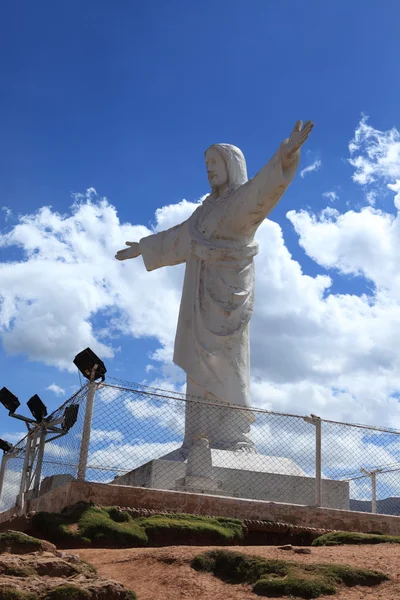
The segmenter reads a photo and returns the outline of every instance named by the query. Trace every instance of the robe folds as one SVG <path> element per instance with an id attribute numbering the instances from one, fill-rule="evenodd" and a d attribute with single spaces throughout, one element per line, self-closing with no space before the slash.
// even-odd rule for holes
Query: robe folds
<path id="1" fill-rule="evenodd" d="M 254 239 L 257 228 L 277 203 L 293 179 L 299 160 L 299 152 L 295 155 L 292 165 L 286 169 L 282 169 L 282 151 L 287 141 L 286 139 L 277 152 L 263 169 L 253 178 L 235 189 L 230 189 L 225 197 L 220 198 L 214 193 L 207 197 L 186 221 L 168 230 L 140 239 L 140 249 L 147 271 L 166 266 L 186 263 L 186 267 L 175 344 L 173 361 L 185 371 L 188 377 L 204 391 L 204 397 L 215 396 L 220 402 L 245 407 L 250 405 L 250 365 L 249 326 L 254 304 L 254 258 L 258 251 L 258 244 Z"/>

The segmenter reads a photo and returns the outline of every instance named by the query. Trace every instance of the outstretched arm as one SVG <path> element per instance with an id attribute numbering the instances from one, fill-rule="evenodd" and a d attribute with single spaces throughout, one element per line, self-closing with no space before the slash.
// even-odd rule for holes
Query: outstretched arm
<path id="1" fill-rule="evenodd" d="M 137 257 L 141 254 L 147 270 L 150 271 L 165 266 L 171 266 L 185 262 L 188 250 L 189 237 L 188 230 L 188 220 L 181 224 L 159 233 L 151 235 L 141 239 L 140 242 L 125 242 L 129 247 L 118 252 L 115 257 L 119 260 L 124 260 Z"/>
<path id="2" fill-rule="evenodd" d="M 307 121 L 303 128 L 302 121 L 298 121 L 295 126 L 289 138 L 285 139 L 276 153 L 259 173 L 239 190 L 237 198 L 238 204 L 235 214 L 236 226 L 238 230 L 250 233 L 256 229 L 276 205 L 294 178 L 300 159 L 300 149 L 308 137 L 314 125 L 311 121 Z"/>

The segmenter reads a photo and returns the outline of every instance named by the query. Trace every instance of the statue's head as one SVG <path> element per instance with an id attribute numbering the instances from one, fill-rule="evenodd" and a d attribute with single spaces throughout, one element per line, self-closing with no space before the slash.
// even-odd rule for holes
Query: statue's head
<path id="1" fill-rule="evenodd" d="M 241 185 L 247 181 L 247 173 L 246 162 L 243 154 L 240 149 L 235 146 L 228 144 L 214 144 L 207 149 L 205 153 L 205 158 L 209 182 L 212 189 L 214 190 L 228 184 L 229 188 L 235 188 Z"/>

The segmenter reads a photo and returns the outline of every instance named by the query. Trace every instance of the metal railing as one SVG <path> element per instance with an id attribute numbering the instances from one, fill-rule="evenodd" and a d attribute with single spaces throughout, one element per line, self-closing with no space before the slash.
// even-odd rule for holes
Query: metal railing
<path id="1" fill-rule="evenodd" d="M 252 407 L 247 409 L 215 403 L 178 393 L 110 379 L 107 383 L 88 383 L 46 420 L 52 424 L 61 422 L 67 406 L 78 406 L 76 422 L 59 437 L 39 423 L 25 438 L 4 455 L 0 472 L 0 511 L 16 506 L 19 513 L 27 510 L 31 499 L 71 479 L 224 495 L 247 498 L 400 515 L 400 431 L 325 420 L 314 415 L 306 416 L 285 414 Z M 229 439 L 237 440 L 237 431 L 244 432 L 243 442 L 229 447 Z"/>

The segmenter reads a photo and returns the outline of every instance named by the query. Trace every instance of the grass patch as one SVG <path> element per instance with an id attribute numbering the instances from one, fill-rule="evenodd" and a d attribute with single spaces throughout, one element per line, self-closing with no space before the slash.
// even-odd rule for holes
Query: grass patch
<path id="1" fill-rule="evenodd" d="M 235 519 L 219 518 L 213 518 L 184 514 L 177 514 L 175 515 L 156 515 L 147 517 L 138 518 L 134 521 L 144 529 L 149 540 L 149 545 L 160 545 L 184 544 L 199 545 L 216 544 L 220 545 L 231 544 L 243 538 L 243 533 L 241 521 Z"/>
<path id="2" fill-rule="evenodd" d="M 118 547 L 159 546 L 179 544 L 196 545 L 207 545 L 214 544 L 221 545 L 234 544 L 243 538 L 243 533 L 241 521 L 236 519 L 220 518 L 212 518 L 185 514 L 169 515 L 154 515 L 147 517 L 132 518 L 127 512 L 114 507 L 96 507 L 88 505 L 79 507 L 70 514 L 61 514 L 40 512 L 34 515 L 31 521 L 31 528 L 32 532 L 43 537 L 56 544 L 66 547 L 85 547 L 89 546 Z"/>
<path id="3" fill-rule="evenodd" d="M 386 575 L 380 572 L 360 569 L 345 565 L 314 564 L 310 565 L 282 560 L 268 560 L 261 557 L 247 555 L 226 550 L 214 550 L 197 555 L 192 561 L 191 565 L 194 569 L 211 573 L 225 582 L 236 584 L 241 583 L 253 584 L 253 591 L 260 596 L 271 597 L 293 596 L 301 598 L 317 598 L 322 595 L 332 595 L 336 593 L 337 586 L 341 584 L 348 586 L 360 585 L 365 586 L 373 586 L 389 579 Z"/>
<path id="4" fill-rule="evenodd" d="M 38 600 L 38 596 L 33 593 L 25 593 L 13 588 L 7 587 L 0 587 L 0 600 Z"/>
<path id="5" fill-rule="evenodd" d="M 136 524 L 130 516 L 127 521 L 117 522 L 111 518 L 108 510 L 91 506 L 85 506 L 78 509 L 70 515 L 40 512 L 33 516 L 31 523 L 32 530 L 40 533 L 53 543 L 76 547 L 95 546 L 131 547 L 144 546 L 148 542 L 145 530 Z"/>
<path id="6" fill-rule="evenodd" d="M 191 565 L 195 570 L 210 572 L 224 581 L 231 583 L 254 583 L 264 575 L 269 574 L 284 577 L 288 575 L 289 571 L 289 567 L 287 562 L 283 560 L 266 560 L 260 557 L 252 556 L 226 550 L 213 550 L 201 554 L 197 556 L 192 560 Z"/>
<path id="7" fill-rule="evenodd" d="M 22 554 L 39 551 L 43 546 L 42 542 L 38 539 L 17 531 L 7 531 L 7 532 L 0 534 L 0 553 L 8 552 L 16 554 Z"/>
<path id="8" fill-rule="evenodd" d="M 256 582 L 253 588 L 254 593 L 260 596 L 269 597 L 281 597 L 285 596 L 309 599 L 317 598 L 323 595 L 336 595 L 336 590 L 335 586 L 322 580 L 310 580 L 293 577 L 289 577 L 284 579 L 262 579 Z"/>
<path id="9" fill-rule="evenodd" d="M 400 536 L 394 536 L 375 534 L 370 534 L 351 532 L 333 532 L 321 536 L 315 539 L 312 543 L 313 546 L 329 546 L 349 544 L 353 544 L 357 545 L 364 544 L 397 543 L 400 543 Z"/>
<path id="10" fill-rule="evenodd" d="M 337 583 L 341 583 L 349 587 L 358 585 L 359 586 L 374 586 L 388 580 L 390 578 L 381 572 L 372 570 L 358 568 L 345 565 L 331 564 L 333 565 L 307 565 L 307 570 L 312 571 L 314 566 L 316 572 Z"/>
<path id="11" fill-rule="evenodd" d="M 6 567 L 2 574 L 2 575 L 16 577 L 25 578 L 34 576 L 38 575 L 36 571 L 33 567 L 29 566 L 16 566 L 18 565 L 13 566 L 11 565 Z"/>
<path id="12" fill-rule="evenodd" d="M 91 598 L 91 594 L 86 590 L 73 585 L 66 585 L 55 588 L 49 592 L 47 594 L 44 598 L 44 600 L 88 600 Z"/>

